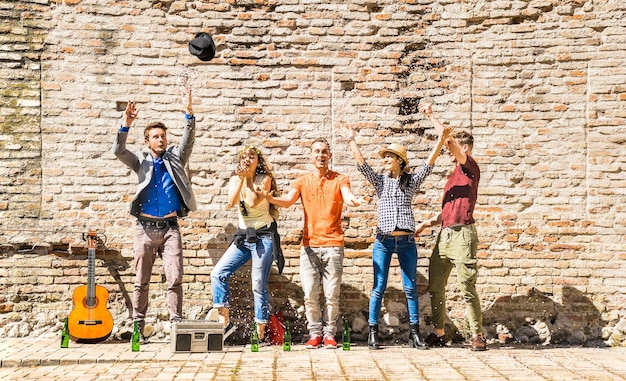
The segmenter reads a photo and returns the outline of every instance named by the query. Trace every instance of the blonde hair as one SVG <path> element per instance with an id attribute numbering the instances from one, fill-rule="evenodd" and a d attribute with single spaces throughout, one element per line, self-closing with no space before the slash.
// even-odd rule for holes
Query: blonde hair
<path id="1" fill-rule="evenodd" d="M 271 184 L 270 193 L 273 196 L 279 196 L 277 184 L 274 176 L 271 170 L 271 166 L 259 149 L 252 145 L 249 145 L 242 148 L 237 155 L 237 160 L 239 161 L 244 153 L 253 153 L 257 156 L 258 160 L 258 164 L 256 168 L 255 174 L 268 176 L 271 180 Z M 279 215 L 278 208 L 274 204 L 270 203 L 269 210 L 270 215 L 276 220 Z"/>

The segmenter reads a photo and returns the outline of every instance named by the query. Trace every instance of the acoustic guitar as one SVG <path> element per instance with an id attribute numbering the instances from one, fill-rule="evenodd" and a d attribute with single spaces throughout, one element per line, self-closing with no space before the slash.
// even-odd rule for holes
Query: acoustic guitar
<path id="1" fill-rule="evenodd" d="M 88 252 L 88 278 L 87 285 L 80 286 L 76 288 L 73 294 L 73 303 L 74 307 L 68 317 L 68 326 L 71 339 L 78 342 L 94 343 L 104 340 L 111 334 L 114 325 L 112 316 L 107 307 L 109 294 L 106 288 L 95 284 L 95 265 L 97 242 L 97 235 L 95 231 L 89 231 L 87 234 Z"/>

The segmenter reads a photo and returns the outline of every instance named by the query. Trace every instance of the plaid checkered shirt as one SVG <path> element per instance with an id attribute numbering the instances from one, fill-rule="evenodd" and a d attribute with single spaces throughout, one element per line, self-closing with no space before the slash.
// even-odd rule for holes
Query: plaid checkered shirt
<path id="1" fill-rule="evenodd" d="M 418 190 L 424 179 L 432 172 L 433 166 L 429 165 L 425 162 L 417 173 L 411 174 L 407 193 L 401 192 L 399 178 L 395 179 L 383 174 L 378 174 L 366 163 L 356 167 L 374 187 L 378 200 L 378 215 L 377 234 L 387 235 L 397 229 L 415 231 L 415 220 L 411 206 L 412 199 L 414 195 Z"/>

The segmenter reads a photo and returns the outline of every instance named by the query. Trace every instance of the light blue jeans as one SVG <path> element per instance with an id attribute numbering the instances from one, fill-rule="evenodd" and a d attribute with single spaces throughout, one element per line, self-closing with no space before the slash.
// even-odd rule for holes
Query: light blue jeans
<path id="1" fill-rule="evenodd" d="M 407 303 L 410 324 L 417 324 L 419 321 L 419 311 L 417 285 L 417 250 L 414 235 L 388 236 L 378 234 L 373 247 L 372 255 L 374 278 L 374 282 L 370 299 L 368 324 L 373 325 L 378 325 L 383 295 L 386 289 L 391 258 L 393 253 L 397 254 L 402 272 L 402 281 Z"/>
<path id="2" fill-rule="evenodd" d="M 250 260 L 252 260 L 251 279 L 254 303 L 255 322 L 263 324 L 267 324 L 269 319 L 270 299 L 268 289 L 268 281 L 271 269 L 273 257 L 272 255 L 273 245 L 271 236 L 258 236 L 258 243 L 251 243 L 244 241 L 242 245 L 238 246 L 232 243 L 220 259 L 211 273 L 211 281 L 213 297 L 213 307 L 230 307 L 230 294 L 228 280 L 232 274 Z"/>

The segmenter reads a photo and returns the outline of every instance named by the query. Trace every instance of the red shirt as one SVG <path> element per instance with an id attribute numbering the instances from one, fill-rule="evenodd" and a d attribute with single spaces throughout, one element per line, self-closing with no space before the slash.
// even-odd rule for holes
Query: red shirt
<path id="1" fill-rule="evenodd" d="M 467 155 L 467 159 L 464 165 L 457 164 L 456 168 L 448 180 L 444 188 L 444 194 L 442 204 L 442 224 L 443 228 L 455 225 L 468 225 L 474 223 L 473 213 L 477 198 L 479 179 L 480 181 L 480 170 L 476 162 L 471 156 Z"/>

